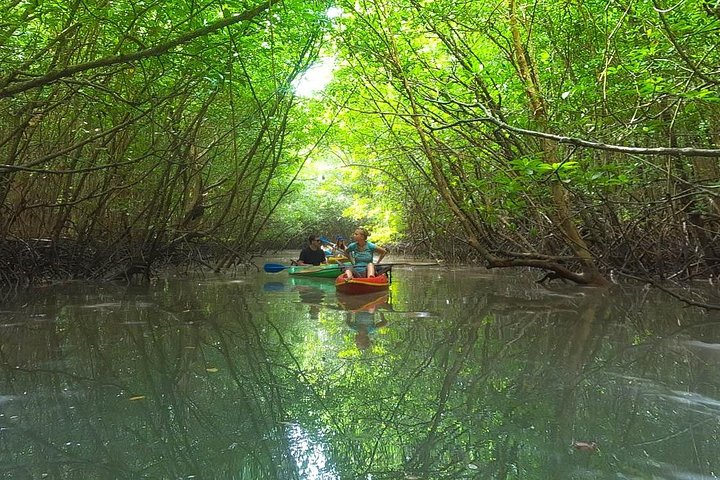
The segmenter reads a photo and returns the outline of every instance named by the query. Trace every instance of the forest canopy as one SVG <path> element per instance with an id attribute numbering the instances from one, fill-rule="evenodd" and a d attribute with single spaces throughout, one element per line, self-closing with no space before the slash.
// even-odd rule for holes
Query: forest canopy
<path id="1" fill-rule="evenodd" d="M 518 1 L 477 2 L 397 0 L 347 2 L 293 1 L 264 2 L 124 1 L 99 3 L 13 0 L 0 8 L 0 282 L 22 284 L 63 277 L 111 278 L 149 272 L 162 264 L 184 262 L 223 270 L 271 249 L 297 247 L 308 232 L 346 233 L 360 223 L 396 250 L 493 267 L 529 267 L 582 284 L 605 285 L 611 272 L 640 277 L 692 279 L 720 274 L 718 83 L 720 9 L 712 2 Z M 324 90 L 302 97 L 296 89 L 305 72 L 331 59 L 334 77 Z"/>

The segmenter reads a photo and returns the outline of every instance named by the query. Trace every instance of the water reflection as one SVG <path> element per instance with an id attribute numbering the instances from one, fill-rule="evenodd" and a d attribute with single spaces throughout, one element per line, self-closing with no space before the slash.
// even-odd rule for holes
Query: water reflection
<path id="1" fill-rule="evenodd" d="M 332 279 L 324 279 L 300 278 L 291 276 L 284 281 L 266 281 L 262 287 L 265 292 L 275 293 L 288 298 L 288 294 L 297 293 L 299 302 L 308 305 L 308 314 L 310 319 L 317 320 L 322 306 L 326 300 L 326 295 L 334 296 L 335 288 Z"/>
<path id="2" fill-rule="evenodd" d="M 600 290 L 537 286 L 532 278 L 493 275 L 485 271 L 396 268 L 389 295 L 338 297 L 331 281 L 298 284 L 285 274 L 194 280 L 169 280 L 148 288 L 72 285 L 48 290 L 3 306 L 0 312 L 0 478 L 212 478 L 291 479 L 420 478 L 424 479 L 671 478 L 712 478 L 720 467 L 715 451 L 720 429 L 720 324 L 716 315 L 686 308 L 654 292 L 630 289 Z M 597 442 L 597 449 L 575 448 L 575 444 Z"/>
<path id="3" fill-rule="evenodd" d="M 291 453 L 295 459 L 298 471 L 303 479 L 312 480 L 333 480 L 341 478 L 335 474 L 333 466 L 328 464 L 328 461 L 323 443 L 312 438 L 300 425 L 295 424 L 290 426 L 288 433 L 288 437 L 290 441 L 290 449 Z"/>
<path id="4" fill-rule="evenodd" d="M 355 333 L 354 342 L 358 349 L 362 351 L 367 350 L 371 345 L 372 339 L 377 333 L 378 329 L 387 326 L 388 322 L 383 310 L 390 311 L 392 310 L 389 293 L 385 292 L 377 292 L 360 295 L 350 295 L 338 293 L 338 304 L 345 312 L 345 322 Z"/>

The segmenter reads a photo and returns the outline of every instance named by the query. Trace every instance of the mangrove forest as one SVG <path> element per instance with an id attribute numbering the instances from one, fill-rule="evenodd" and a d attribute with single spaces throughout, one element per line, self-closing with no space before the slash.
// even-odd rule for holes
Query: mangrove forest
<path id="1" fill-rule="evenodd" d="M 529 268 L 542 280 L 558 279 L 581 285 L 606 285 L 618 278 L 656 282 L 714 280 L 720 273 L 720 89 L 720 3 L 706 0 L 465 1 L 461 0 L 285 0 L 257 2 L 250 0 L 8 0 L 0 5 L 0 283 L 12 289 L 68 279 L 106 280 L 136 277 L 148 279 L 166 265 L 227 271 L 252 268 L 254 256 L 286 248 L 300 248 L 309 233 L 348 235 L 359 224 L 370 229 L 373 241 L 389 246 L 392 252 L 494 268 Z"/>

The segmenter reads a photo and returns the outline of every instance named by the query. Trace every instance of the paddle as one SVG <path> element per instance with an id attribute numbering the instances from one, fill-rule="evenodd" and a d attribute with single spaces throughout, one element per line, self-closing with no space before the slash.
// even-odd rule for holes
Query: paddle
<path id="1" fill-rule="evenodd" d="M 387 263 L 383 262 L 381 263 L 375 263 L 375 267 L 390 266 L 388 267 L 397 266 L 442 266 L 441 264 L 434 262 L 399 262 Z"/>
<path id="2" fill-rule="evenodd" d="M 427 262 L 423 263 L 409 262 L 402 262 L 398 263 L 384 263 L 376 264 L 376 268 L 378 266 L 390 267 L 395 266 L 440 266 L 440 264 Z M 287 265 L 268 263 L 263 266 L 264 271 L 268 273 L 278 273 L 286 269 L 291 267 L 291 265 Z M 300 268 L 307 268 L 311 267 L 318 268 L 318 266 L 310 265 L 305 265 L 296 267 Z M 353 266 L 348 264 L 338 264 L 339 268 L 345 268 Z"/>
<path id="3" fill-rule="evenodd" d="M 291 267 L 302 268 L 313 268 L 320 269 L 323 267 L 328 268 L 333 265 L 322 264 L 318 266 L 314 265 L 299 265 L 297 266 L 268 263 L 263 266 L 264 271 L 268 273 L 277 273 Z"/>
<path id="4" fill-rule="evenodd" d="M 318 237 L 320 238 L 321 242 L 322 242 L 329 245 L 334 248 L 336 247 L 336 244 L 332 242 L 327 238 L 323 236 Z"/>
<path id="5" fill-rule="evenodd" d="M 268 263 L 263 266 L 264 271 L 270 273 L 277 273 L 291 267 L 293 265 L 286 265 L 278 264 Z M 309 267 L 307 266 L 298 266 L 301 267 Z"/>

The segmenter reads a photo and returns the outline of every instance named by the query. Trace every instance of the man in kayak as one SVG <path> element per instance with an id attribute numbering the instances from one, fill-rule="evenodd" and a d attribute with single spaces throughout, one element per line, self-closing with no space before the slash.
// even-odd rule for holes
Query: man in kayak
<path id="1" fill-rule="evenodd" d="M 351 259 L 354 267 L 346 269 L 345 274 L 348 280 L 354 277 L 373 277 L 381 272 L 376 270 L 375 264 L 380 263 L 387 253 L 387 250 L 371 242 L 366 241 L 369 235 L 367 230 L 363 228 L 356 228 L 352 236 L 353 242 L 348 245 L 344 252 L 346 256 Z M 376 263 L 374 261 L 374 256 L 377 252 L 379 256 Z"/>
<path id="2" fill-rule="evenodd" d="M 326 255 L 322 248 L 322 243 L 318 235 L 311 235 L 308 239 L 308 245 L 301 250 L 297 264 L 300 265 L 315 265 L 317 266 L 326 262 Z"/>

